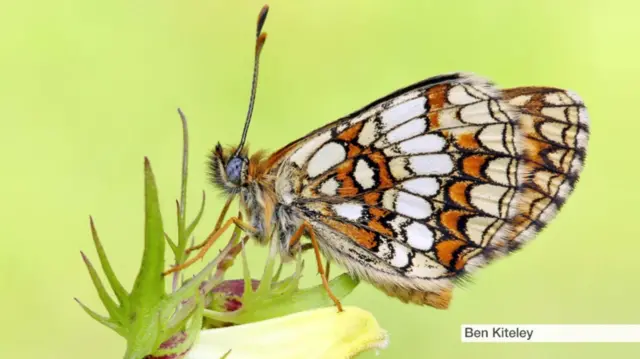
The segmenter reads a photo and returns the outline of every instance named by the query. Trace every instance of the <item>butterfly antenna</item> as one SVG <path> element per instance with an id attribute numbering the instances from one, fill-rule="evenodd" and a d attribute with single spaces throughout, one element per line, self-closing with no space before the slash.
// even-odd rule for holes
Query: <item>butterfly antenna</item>
<path id="1" fill-rule="evenodd" d="M 235 156 L 238 156 L 245 144 L 248 131 L 254 107 L 257 88 L 257 84 L 259 68 L 259 61 L 261 52 L 267 37 L 266 33 L 262 32 L 262 28 L 266 20 L 269 8 L 268 5 L 264 5 L 258 16 L 256 36 L 255 56 L 251 93 L 247 115 L 241 139 L 240 143 L 236 151 Z"/>

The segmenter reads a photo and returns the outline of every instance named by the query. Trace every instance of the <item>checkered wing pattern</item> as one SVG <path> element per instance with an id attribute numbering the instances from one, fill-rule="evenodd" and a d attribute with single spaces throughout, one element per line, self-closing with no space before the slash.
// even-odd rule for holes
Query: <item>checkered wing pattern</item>
<path id="1" fill-rule="evenodd" d="M 296 209 L 313 225 L 325 253 L 345 266 L 353 273 L 404 300 L 446 308 L 453 279 L 482 266 L 495 257 L 509 252 L 530 239 L 550 221 L 573 189 L 583 164 L 588 135 L 588 121 L 584 105 L 576 95 L 561 89 L 533 87 L 500 90 L 486 80 L 472 75 L 452 74 L 432 78 L 398 91 L 314 132 L 289 147 L 278 174 L 288 182 L 284 201 Z"/>

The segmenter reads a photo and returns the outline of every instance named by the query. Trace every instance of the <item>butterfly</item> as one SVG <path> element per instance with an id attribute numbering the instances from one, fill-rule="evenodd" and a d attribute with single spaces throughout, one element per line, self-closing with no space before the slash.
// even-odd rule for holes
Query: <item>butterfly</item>
<path id="1" fill-rule="evenodd" d="M 232 218 L 219 228 L 220 233 L 234 223 L 264 244 L 274 232 L 282 256 L 290 259 L 300 248 L 300 237 L 309 236 L 315 249 L 321 274 L 320 253 L 344 267 L 353 276 L 368 282 L 390 295 L 403 301 L 445 309 L 449 306 L 453 286 L 460 279 L 493 261 L 516 250 L 533 238 L 553 219 L 574 188 L 584 165 L 589 133 L 589 121 L 584 102 L 574 92 L 550 87 L 523 87 L 500 89 L 489 80 L 468 73 L 454 73 L 432 77 L 396 91 L 348 115 L 320 128 L 268 155 L 264 151 L 249 155 L 245 144 L 255 98 L 259 56 L 267 35 L 261 31 L 269 8 L 265 7 L 259 15 L 253 83 L 249 111 L 239 146 L 232 148 L 215 147 L 209 161 L 213 183 L 231 199 L 238 197 L 247 219 Z"/>

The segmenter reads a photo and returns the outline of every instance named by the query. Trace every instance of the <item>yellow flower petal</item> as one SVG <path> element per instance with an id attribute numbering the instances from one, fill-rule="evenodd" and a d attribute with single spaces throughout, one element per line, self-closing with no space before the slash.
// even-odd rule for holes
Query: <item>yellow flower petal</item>
<path id="1" fill-rule="evenodd" d="M 357 307 L 345 307 L 344 312 L 338 313 L 335 307 L 329 307 L 302 312 L 265 321 L 225 328 L 206 330 L 201 332 L 198 341 L 189 353 L 186 359 L 219 359 L 231 349 L 228 359 L 294 359 L 298 358 L 311 359 L 335 359 L 350 358 L 368 349 L 384 349 L 388 342 L 387 333 L 381 328 L 372 314 Z"/>

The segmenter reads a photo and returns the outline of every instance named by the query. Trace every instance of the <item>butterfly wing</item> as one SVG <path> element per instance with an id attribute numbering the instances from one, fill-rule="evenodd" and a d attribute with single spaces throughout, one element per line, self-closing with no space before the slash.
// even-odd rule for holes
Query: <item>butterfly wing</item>
<path id="1" fill-rule="evenodd" d="M 348 116 L 322 128 L 290 146 L 279 167 L 278 194 L 283 202 L 304 220 L 312 224 L 324 253 L 343 265 L 353 274 L 370 282 L 399 299 L 445 308 L 448 304 L 453 280 L 485 264 L 495 256 L 509 252 L 535 235 L 553 216 L 575 184 L 584 158 L 588 132 L 586 112 L 580 99 L 562 90 L 543 88 L 523 88 L 500 91 L 487 81 L 472 75 L 452 74 L 428 79 L 385 97 Z"/>
<path id="2" fill-rule="evenodd" d="M 523 136 L 523 156 L 524 177 L 522 181 L 520 200 L 517 204 L 516 214 L 511 220 L 513 227 L 505 241 L 495 241 L 495 247 L 501 247 L 502 251 L 516 249 L 523 243 L 530 239 L 546 225 L 563 205 L 574 188 L 584 165 L 589 135 L 589 123 L 586 108 L 579 96 L 573 92 L 555 88 L 543 87 L 523 87 L 503 90 L 504 97 L 518 112 L 518 128 Z"/>

